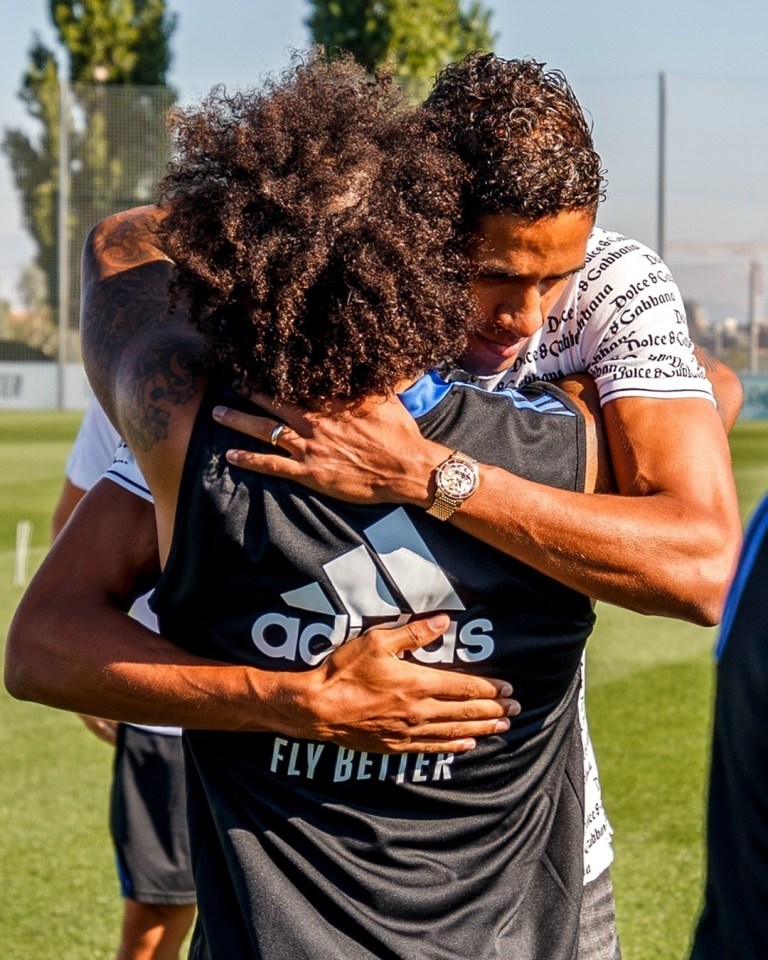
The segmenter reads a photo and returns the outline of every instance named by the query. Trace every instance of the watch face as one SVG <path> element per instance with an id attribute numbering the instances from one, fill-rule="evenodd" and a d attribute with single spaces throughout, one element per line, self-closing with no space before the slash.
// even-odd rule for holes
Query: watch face
<path id="1" fill-rule="evenodd" d="M 437 468 L 436 481 L 438 487 L 446 496 L 459 500 L 463 500 L 469 497 L 477 487 L 478 479 L 476 467 L 455 459 L 449 459 Z"/>

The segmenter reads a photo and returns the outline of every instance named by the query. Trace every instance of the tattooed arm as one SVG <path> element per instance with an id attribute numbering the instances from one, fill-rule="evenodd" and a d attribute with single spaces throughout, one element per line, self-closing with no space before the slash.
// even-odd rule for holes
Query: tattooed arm
<path id="1" fill-rule="evenodd" d="M 170 542 L 177 492 L 191 427 L 198 407 L 203 384 L 194 369 L 203 349 L 200 336 L 189 326 L 186 307 L 172 298 L 174 266 L 157 243 L 156 228 L 163 214 L 157 207 L 140 207 L 105 219 L 92 230 L 84 247 L 81 329 L 84 365 L 95 394 L 114 425 L 133 450 L 155 497 L 161 559 L 166 555 Z"/>
<path id="2" fill-rule="evenodd" d="M 199 335 L 190 327 L 185 306 L 172 300 L 173 264 L 158 246 L 155 229 L 162 216 L 160 209 L 146 205 L 104 219 L 89 234 L 83 251 L 81 328 L 83 355 L 86 371 L 97 398 L 120 433 L 137 449 L 148 450 L 154 443 L 167 437 L 170 408 L 189 402 L 195 390 L 192 369 L 203 347 Z"/>
<path id="3" fill-rule="evenodd" d="M 319 668 L 304 672 L 263 671 L 246 665 L 224 664 L 190 654 L 144 627 L 126 613 L 133 600 L 158 578 L 157 550 L 151 504 L 104 478 L 85 496 L 33 578 L 15 614 L 6 645 L 5 682 L 12 696 L 72 711 L 140 723 L 159 723 L 197 729 L 268 731 L 335 742 L 351 748 L 383 752 L 451 752 L 469 750 L 477 737 L 509 728 L 508 714 L 520 712 L 506 683 L 409 662 L 396 653 L 429 644 L 444 632 L 449 618 L 443 615 L 394 629 L 373 630 L 341 646 Z"/>

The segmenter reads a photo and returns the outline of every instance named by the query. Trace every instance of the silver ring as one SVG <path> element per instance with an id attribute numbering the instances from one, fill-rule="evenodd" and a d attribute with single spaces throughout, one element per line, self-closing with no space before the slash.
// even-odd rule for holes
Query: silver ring
<path id="1" fill-rule="evenodd" d="M 272 446 L 276 446 L 278 442 L 281 435 L 286 428 L 285 424 L 277 424 L 273 429 L 270 435 L 270 442 Z"/>

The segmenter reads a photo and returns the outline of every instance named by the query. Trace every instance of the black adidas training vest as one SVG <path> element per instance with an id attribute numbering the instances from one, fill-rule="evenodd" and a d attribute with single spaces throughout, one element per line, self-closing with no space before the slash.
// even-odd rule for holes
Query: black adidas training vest
<path id="1" fill-rule="evenodd" d="M 278 670 L 309 670 L 346 640 L 374 626 L 445 610 L 452 623 L 444 638 L 412 656 L 424 664 L 510 679 L 523 709 L 507 734 L 483 739 L 468 755 L 363 755 L 330 743 L 310 742 L 273 734 L 187 733 L 190 824 L 200 914 L 190 956 L 198 960 L 369 960 L 374 957 L 413 960 L 572 960 L 576 957 L 583 868 L 582 751 L 575 707 L 579 660 L 594 619 L 590 600 L 413 507 L 346 505 L 293 484 L 229 467 L 224 451 L 245 441 L 211 419 L 212 406 L 235 399 L 212 390 L 203 403 L 192 437 L 182 482 L 172 552 L 153 601 L 163 634 L 188 651 L 216 659 Z M 584 423 L 565 396 L 551 387 L 489 393 L 429 374 L 401 396 L 425 436 L 538 482 L 573 490 L 584 488 Z M 508 510 L 526 510 L 526 503 L 509 503 Z"/>

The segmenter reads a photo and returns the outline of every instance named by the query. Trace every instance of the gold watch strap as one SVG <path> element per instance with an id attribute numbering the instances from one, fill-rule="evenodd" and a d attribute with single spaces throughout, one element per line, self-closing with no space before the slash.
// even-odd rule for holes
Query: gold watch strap
<path id="1" fill-rule="evenodd" d="M 458 501 L 447 497 L 442 491 L 438 491 L 432 504 L 426 511 L 428 514 L 440 520 L 447 520 L 459 507 L 463 501 Z"/>
<path id="2" fill-rule="evenodd" d="M 474 465 L 478 462 L 476 459 L 458 450 L 454 450 L 448 459 L 458 460 L 469 465 Z"/>

